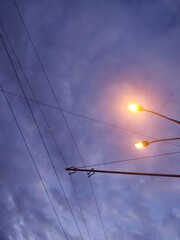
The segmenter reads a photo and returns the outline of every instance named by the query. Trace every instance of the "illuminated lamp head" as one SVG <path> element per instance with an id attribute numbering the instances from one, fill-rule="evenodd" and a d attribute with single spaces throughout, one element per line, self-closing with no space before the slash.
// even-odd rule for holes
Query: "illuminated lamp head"
<path id="1" fill-rule="evenodd" d="M 135 142 L 135 146 L 138 150 L 139 149 L 146 147 L 150 144 L 148 141 L 143 141 L 139 142 Z"/>
<path id="2" fill-rule="evenodd" d="M 132 112 L 136 112 L 141 111 L 144 109 L 142 107 L 137 105 L 138 104 L 131 104 L 128 106 L 129 110 L 131 110 Z"/>

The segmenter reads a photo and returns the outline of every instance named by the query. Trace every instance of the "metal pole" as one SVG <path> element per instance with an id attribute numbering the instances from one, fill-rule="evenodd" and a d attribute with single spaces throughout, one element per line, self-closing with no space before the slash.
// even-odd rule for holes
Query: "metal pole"
<path id="1" fill-rule="evenodd" d="M 166 119 L 176 123 L 179 124 L 180 124 L 180 121 L 176 120 L 172 118 L 170 118 L 164 115 L 157 113 L 157 112 L 142 108 L 142 111 L 148 112 L 159 116 Z"/>
<path id="2" fill-rule="evenodd" d="M 172 138 L 160 139 L 154 140 L 149 142 L 149 144 L 158 142 L 169 141 L 176 140 L 180 140 L 180 138 L 178 137 L 176 138 Z"/>
<path id="3" fill-rule="evenodd" d="M 105 173 L 116 174 L 133 175 L 145 176 L 162 177 L 167 177 L 176 178 L 180 178 L 180 174 L 174 174 L 158 173 L 149 173 L 139 172 L 119 171 L 105 170 L 91 169 L 78 168 L 74 167 L 69 167 L 71 168 L 67 168 L 64 170 L 69 171 L 69 174 L 72 174 L 78 171 L 81 172 L 87 172 L 89 177 L 96 173 Z"/>

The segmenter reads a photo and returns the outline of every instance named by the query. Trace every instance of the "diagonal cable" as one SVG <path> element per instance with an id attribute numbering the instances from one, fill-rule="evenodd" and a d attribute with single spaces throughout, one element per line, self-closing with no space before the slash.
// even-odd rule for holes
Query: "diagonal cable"
<path id="1" fill-rule="evenodd" d="M 33 101 L 37 103 L 39 109 L 48 129 L 50 129 L 50 127 L 41 107 L 41 105 L 37 100 L 35 93 L 34 93 L 32 88 L 30 84 L 23 68 L 13 47 L 6 32 L 4 27 L 0 21 L 0 24 L 4 32 L 10 46 L 13 52 L 17 62 L 20 68 L 27 83 L 35 100 Z M 73 183 L 71 175 L 70 178 L 74 191 L 79 208 L 81 212 L 82 218 L 83 216 L 83 221 L 85 225 L 87 233 L 88 233 L 89 239 L 91 239 L 90 235 L 85 218 L 83 213 L 82 208 L 80 204 L 79 198 L 78 198 L 74 183 Z M 64 157 L 62 152 L 56 140 L 52 131 L 50 131 L 51 137 L 52 137 L 55 144 L 61 157 L 62 158 L 65 165 L 67 168 L 67 164 Z M 24 97 L 23 98 L 24 100 Z"/>
<path id="2" fill-rule="evenodd" d="M 123 162 L 139 160 L 149 158 L 165 156 L 170 155 L 179 154 L 180 152 L 180 151 L 177 151 L 175 152 L 164 153 L 160 154 L 147 156 L 134 158 L 125 159 L 121 160 L 113 161 L 102 163 L 100 163 L 88 165 L 84 166 L 87 168 L 87 167 L 91 167 L 105 165 L 119 163 Z M 28 101 L 36 102 L 37 103 L 41 105 L 45 105 L 47 107 L 51 107 L 57 109 L 55 110 L 59 110 L 60 109 L 56 107 L 49 105 L 51 106 L 44 104 L 46 103 L 39 102 L 32 99 L 29 99 L 28 97 Z M 21 96 L 4 90 L 2 91 L 0 88 L 0 90 L 1 92 L 5 91 L 4 92 L 7 94 L 20 98 L 25 99 L 25 98 Z M 144 135 L 140 133 L 136 133 L 143 136 L 144 136 Z M 154 139 L 156 139 L 149 136 L 147 137 Z M 177 146 L 179 145 L 173 144 L 171 144 Z M 53 136 L 55 135 L 52 132 Z M 67 167 L 66 161 L 65 164 Z M 62 110 L 65 111 L 67 110 Z M 47 127 L 49 126 L 48 124 Z M 80 168 L 82 167 L 77 167 Z"/>
<path id="3" fill-rule="evenodd" d="M 73 212 L 69 202 L 66 195 L 63 187 L 59 177 L 56 169 L 51 157 L 48 149 L 46 144 L 44 140 L 41 132 L 37 122 L 35 118 L 34 114 L 28 101 L 26 97 L 26 95 L 21 83 L 18 75 L 13 63 L 6 46 L 4 41 L 0 33 L 0 37 L 1 39 L 6 52 L 9 60 L 11 64 L 21 89 L 24 97 L 25 97 L 26 101 L 27 104 L 34 121 L 38 131 L 43 144 L 45 148 L 47 154 L 50 161 L 55 174 L 62 191 L 66 201 L 70 210 L 74 220 L 79 233 L 81 237 L 81 239 L 83 239 L 82 234 L 76 220 Z"/>
<path id="4" fill-rule="evenodd" d="M 134 158 L 125 159 L 114 161 L 107 162 L 103 163 L 98 163 L 84 166 L 85 168 L 98 166 L 102 166 L 111 164 L 115 164 L 124 162 L 135 161 L 145 159 L 157 157 L 167 156 L 176 154 L 180 154 L 180 151 L 178 151 L 174 152 L 164 153 L 160 154 L 147 156 Z M 82 167 L 77 167 L 80 168 L 84 168 Z"/>
<path id="5" fill-rule="evenodd" d="M 18 12 L 21 20 L 28 36 L 32 46 L 34 50 L 40 65 L 42 69 L 46 79 L 54 97 L 59 108 L 61 109 L 61 107 L 56 95 L 50 82 L 44 67 L 42 63 L 38 53 L 33 42 L 29 32 L 24 21 L 20 11 L 17 5 L 15 0 L 13 0 L 13 1 Z M 82 156 L 78 147 L 75 139 L 70 128 L 68 123 L 62 110 L 60 110 L 63 118 L 65 122 L 69 132 L 72 138 L 76 148 L 81 160 L 85 166 Z M 90 182 L 91 187 L 95 201 L 98 211 L 98 212 L 102 226 L 105 237 L 107 239 L 106 233 L 104 229 L 105 229 L 104 226 L 101 215 L 99 214 L 100 212 L 99 207 L 97 203 L 97 200 L 95 195 L 94 190 L 92 186 L 92 183 Z"/>
<path id="6" fill-rule="evenodd" d="M 33 164 L 38 175 L 44 189 L 50 204 L 52 208 L 57 219 L 59 225 L 63 232 L 66 239 L 68 240 L 66 233 L 63 227 L 59 217 L 57 213 L 54 205 L 49 194 L 44 181 L 42 178 L 42 177 L 36 163 L 33 157 L 30 149 L 27 142 L 21 129 L 14 112 L 8 99 L 5 92 L 4 93 L 3 88 L 1 84 L 0 83 L 1 88 L 7 103 L 13 116 L 20 133 L 25 145 L 27 149 Z M 0 36 L 1 38 L 1 34 Z"/>
<path id="7" fill-rule="evenodd" d="M 41 105 L 60 111 L 62 110 L 65 114 L 66 113 L 82 118 L 95 122 L 99 124 L 105 125 L 105 126 L 117 129 L 128 132 L 132 134 L 136 134 L 144 137 L 148 137 L 148 138 L 156 140 L 157 138 L 147 135 L 141 133 L 127 128 L 121 127 L 117 125 L 113 124 L 94 118 L 81 114 L 76 113 L 72 111 L 67 110 L 62 108 L 57 107 L 43 102 L 34 100 L 34 99 L 27 98 L 28 101 L 34 102 Z M 26 99 L 22 96 L 17 94 L 4 90 L 4 92 L 15 97 Z M 180 147 L 180 145 L 174 143 L 166 142 L 161 142 L 164 144 L 174 145 L 175 146 Z M 2 91 L 1 88 L 0 91 Z"/>

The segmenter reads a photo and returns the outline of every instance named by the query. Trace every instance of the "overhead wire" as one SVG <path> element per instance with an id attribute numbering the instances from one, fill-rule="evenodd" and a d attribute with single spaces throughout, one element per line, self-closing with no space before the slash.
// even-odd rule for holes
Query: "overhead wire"
<path id="1" fill-rule="evenodd" d="M 117 125 L 106 122 L 98 119 L 87 116 L 83 114 L 79 114 L 72 111 L 57 107 L 46 103 L 29 98 L 27 98 L 28 101 L 34 102 L 36 103 L 44 106 L 50 108 L 60 111 L 62 111 L 69 114 L 92 121 L 106 126 L 121 130 L 121 131 L 125 131 L 130 133 L 133 134 L 139 135 L 145 137 L 156 140 L 157 138 L 147 135 L 144 134 L 127 128 L 121 127 Z M 20 98 L 25 99 L 23 96 L 17 94 L 4 90 L 7 94 L 12 95 L 12 96 Z M 180 147 L 180 145 L 174 143 L 166 142 L 161 142 L 164 144 L 174 145 L 175 146 Z M 0 91 L 2 91 L 1 88 Z"/>
<path id="2" fill-rule="evenodd" d="M 108 125 L 112 127 L 116 127 L 110 124 L 105 123 L 101 121 L 90 118 L 79 114 L 73 113 L 69 111 L 64 110 L 62 109 L 63 112 L 65 112 L 73 114 L 78 116 L 87 118 L 87 119 L 91 120 L 104 124 Z M 126 159 L 128 160 L 121 160 L 124 161 L 130 161 L 130 159 Z M 2 88 L 2 91 L 5 95 L 5 93 Z M 151 156 L 147 156 L 146 158 L 150 157 Z M 174 153 L 170 153 L 168 154 L 172 154 Z M 61 109 L 59 108 L 58 108 L 59 110 Z M 29 100 L 32 101 L 34 100 Z M 44 103 L 39 103 L 42 104 Z M 178 153 L 180 152 L 175 152 Z M 143 158 L 138 158 L 141 159 Z M 109 164 L 111 163 L 106 163 Z M 36 100 L 35 102 L 37 102 Z M 45 103 L 44 105 L 46 105 Z M 118 126 L 117 128 L 119 128 Z M 134 158 L 133 160 L 135 160 Z M 87 167 L 86 165 L 85 167 Z"/>
<path id="3" fill-rule="evenodd" d="M 28 146 L 27 142 L 21 129 L 14 112 L 13 111 L 13 110 L 7 97 L 5 92 L 3 92 L 4 95 L 4 96 L 9 107 L 15 121 L 21 135 L 24 143 L 27 149 L 34 166 L 37 173 L 44 189 L 49 202 L 57 219 L 58 223 L 59 224 L 62 231 L 66 239 L 67 240 L 68 240 L 68 238 L 62 224 L 58 215 L 55 207 L 52 201 L 45 184 L 43 179 L 42 178 L 42 177 L 35 161 L 33 157 L 29 147 Z M 2 85 L 0 83 L 0 86 L 2 90 L 3 91 L 3 89 Z"/>
<path id="4" fill-rule="evenodd" d="M 49 84 L 49 86 L 58 104 L 58 105 L 60 109 L 60 105 L 58 100 L 56 96 L 52 86 L 47 76 L 46 72 L 40 59 L 34 44 L 33 43 L 33 42 L 27 28 L 23 19 L 17 5 L 15 0 L 13 0 L 19 13 L 20 17 L 22 21 L 26 31 L 28 35 L 32 45 L 36 54 L 40 64 L 47 80 Z M 64 120 L 66 124 L 68 129 L 69 129 L 70 134 L 73 140 L 77 150 L 82 161 L 83 163 L 83 160 L 80 152 L 78 146 L 74 137 L 67 121 L 62 110 L 61 111 L 62 115 Z"/>
<path id="5" fill-rule="evenodd" d="M 131 158 L 120 160 L 107 162 L 94 164 L 89 165 L 85 165 L 85 167 L 101 166 L 106 165 L 118 163 L 129 161 L 139 160 L 149 158 L 165 156 L 170 155 L 179 154 L 180 152 L 180 151 L 175 151 L 177 152 L 172 152 L 159 154 L 155 155 L 146 156 L 134 158 Z M 49 105 L 47 105 L 44 103 L 37 101 L 28 98 L 28 101 L 30 101 L 38 103 L 46 106 L 51 108 L 52 107 L 56 109 L 56 110 L 60 110 L 58 109 L 60 108 Z M 21 96 L 4 90 L 4 92 L 13 96 L 18 97 L 23 99 L 25 98 Z M 174 145 L 179 147 L 179 145 L 173 144 L 171 145 Z M 139 133 L 136 134 L 142 135 L 144 136 L 143 134 Z M 155 138 L 148 136 L 150 138 L 155 139 Z M 64 109 L 61 110 L 66 112 L 66 110 L 62 110 Z M 80 166 L 77 168 L 81 168 Z M 2 91 L 1 88 L 0 91 Z M 171 143 L 166 143 L 169 144 Z"/>
<path id="6" fill-rule="evenodd" d="M 50 204 L 52 208 L 57 219 L 58 223 L 60 226 L 63 232 L 66 239 L 68 240 L 66 233 L 63 227 L 59 217 L 57 213 L 56 209 L 52 201 L 45 184 L 43 180 L 39 170 L 35 161 L 32 155 L 31 151 L 29 147 L 22 131 L 16 117 L 14 112 L 8 99 L 5 92 L 4 93 L 3 88 L 1 84 L 0 85 L 1 88 L 7 103 L 12 114 L 18 128 L 24 143 L 27 149 L 33 164 L 38 175 L 44 189 Z M 0 37 L 1 39 L 1 34 Z"/>
<path id="7" fill-rule="evenodd" d="M 18 75 L 14 65 L 10 56 L 7 48 L 1 34 L 0 35 L 1 39 L 7 55 L 10 62 L 14 71 L 15 75 L 17 79 L 21 89 L 24 97 L 25 97 L 28 107 L 33 119 L 39 133 L 39 135 L 45 148 L 47 155 L 50 161 L 55 174 L 62 191 L 69 208 L 74 220 L 79 233 L 81 237 L 82 240 L 83 238 L 83 237 L 79 227 L 76 220 L 73 212 L 69 202 L 66 195 L 60 179 L 57 172 L 56 168 L 53 162 L 47 146 L 43 138 L 41 131 L 39 127 L 36 119 L 35 118 L 34 114 L 28 101 L 26 98 L 26 95 L 21 83 Z"/>
<path id="8" fill-rule="evenodd" d="M 178 154 L 180 153 L 178 150 L 177 152 L 173 152 L 165 153 L 154 155 L 141 157 L 125 159 L 121 160 L 113 161 L 102 163 L 93 164 L 89 165 L 85 165 L 85 167 L 89 167 L 105 165 L 116 163 L 124 162 L 129 161 L 139 160 L 149 158 L 164 156 Z M 55 106 L 48 105 L 44 103 L 31 99 L 28 98 L 28 102 L 29 101 L 35 102 L 39 104 L 44 105 L 51 108 L 51 107 L 57 109 L 55 110 L 59 110 L 59 108 L 57 107 L 53 107 Z M 24 99 L 25 99 L 25 98 L 21 96 L 4 90 L 4 92 L 13 96 L 18 97 Z M 137 134 L 141 135 L 145 136 L 144 135 L 138 132 Z M 173 144 L 172 145 L 178 146 L 179 148 L 179 145 Z M 66 110 L 63 109 L 61 110 L 66 112 Z M 156 139 L 154 138 L 149 136 L 147 137 L 151 138 Z M 80 166 L 77 168 L 81 168 Z M 0 91 L 2 91 L 1 88 Z M 168 143 L 166 144 L 171 144 L 169 143 Z M 66 162 L 65 163 L 67 166 Z"/>
<path id="9" fill-rule="evenodd" d="M 172 152 L 159 154 L 147 156 L 141 157 L 131 158 L 125 159 L 114 161 L 107 162 L 101 163 L 99 163 L 87 165 L 83 167 L 77 167 L 80 168 L 84 168 L 84 167 L 88 168 L 89 167 L 102 166 L 111 164 L 115 164 L 124 162 L 135 161 L 145 159 L 158 157 L 167 156 L 171 155 L 178 154 L 180 153 L 180 151 L 175 151 L 177 152 Z"/>
<path id="10" fill-rule="evenodd" d="M 40 104 L 37 100 L 36 96 L 31 86 L 23 68 L 22 65 L 19 60 L 14 48 L 11 43 L 8 36 L 6 31 L 4 27 L 0 21 L 0 24 L 2 28 L 10 46 L 13 52 L 17 62 L 21 70 L 31 92 L 34 98 L 34 102 L 36 102 L 38 106 L 40 112 L 46 124 L 48 130 L 49 128 L 50 130 L 50 125 L 49 125 L 47 120 L 44 114 Z M 76 198 L 76 199 L 78 203 L 79 208 L 83 219 L 83 221 L 85 225 L 87 233 L 89 237 L 90 240 L 91 238 L 90 233 L 88 229 L 87 225 L 82 209 L 77 193 L 76 189 L 71 176 L 70 177 L 71 182 Z M 54 142 L 63 161 L 66 167 L 67 167 L 67 164 L 64 157 L 62 152 L 52 131 L 50 131 L 50 134 L 53 139 Z M 72 209 L 68 201 L 68 204 L 71 210 L 74 220 L 76 222 L 75 217 L 72 211 Z M 25 99 L 25 97 L 23 97 L 21 98 Z M 66 195 L 65 196 L 67 199 Z"/>
<path id="11" fill-rule="evenodd" d="M 26 32 L 28 36 L 32 46 L 36 55 L 43 72 L 49 86 L 57 104 L 60 109 L 61 109 L 60 103 L 59 102 L 52 86 L 46 72 L 44 67 L 42 63 L 38 53 L 33 42 L 29 32 L 24 21 L 20 11 L 15 0 L 13 0 L 14 4 L 16 8 Z M 60 111 L 65 123 L 70 134 L 72 138 L 78 153 L 80 158 L 85 166 L 84 161 L 81 154 L 75 139 L 73 134 L 68 123 L 63 111 L 61 110 Z M 101 223 L 105 238 L 107 239 L 107 238 L 103 222 L 101 215 L 99 214 L 100 212 L 99 207 L 97 203 L 97 200 L 95 195 L 94 190 L 92 186 L 92 183 L 89 179 L 90 184 L 93 194 L 95 200 L 96 206 L 98 210 L 98 213 Z"/>

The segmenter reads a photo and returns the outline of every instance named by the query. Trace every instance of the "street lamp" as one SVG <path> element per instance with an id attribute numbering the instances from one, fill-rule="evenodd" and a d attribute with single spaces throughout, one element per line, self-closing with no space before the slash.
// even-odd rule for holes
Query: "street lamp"
<path id="1" fill-rule="evenodd" d="M 158 113 L 154 111 L 143 108 L 143 107 L 136 104 L 130 104 L 128 107 L 131 111 L 136 112 L 144 111 L 147 112 L 154 114 L 160 117 L 164 118 L 173 122 L 177 124 L 180 124 L 180 121 L 174 119 Z M 145 141 L 135 142 L 135 146 L 138 150 L 139 149 L 146 147 L 150 144 L 158 142 L 169 141 L 176 140 L 180 140 L 180 138 L 167 138 L 165 139 L 160 139 L 152 141 L 148 142 L 150 141 Z"/>
<path id="2" fill-rule="evenodd" d="M 180 138 L 168 138 L 166 139 L 161 139 L 155 140 L 148 142 L 150 141 L 145 141 L 135 142 L 135 146 L 138 150 L 139 149 L 146 147 L 151 144 L 153 143 L 166 141 L 179 140 L 180 140 Z"/>
<path id="3" fill-rule="evenodd" d="M 90 177 L 96 173 L 107 173 L 118 174 L 133 175 L 146 176 L 171 177 L 175 177 L 180 178 L 180 174 L 173 174 L 153 173 L 135 172 L 128 172 L 120 171 L 104 170 L 100 170 L 92 168 L 91 169 L 83 168 L 77 168 L 72 166 L 72 167 L 64 169 L 68 171 L 69 171 L 69 175 L 74 174 L 76 171 L 87 172 L 89 178 Z M 152 113 L 159 116 L 171 121 L 176 122 L 174 123 L 180 124 L 180 121 L 170 118 L 156 112 L 149 110 L 145 109 L 142 107 L 136 104 L 130 104 L 129 107 L 130 110 L 134 112 L 143 111 L 147 112 Z M 180 137 L 176 138 L 173 138 L 159 139 L 151 141 L 146 141 L 137 142 L 135 143 L 135 147 L 139 149 L 142 148 L 146 147 L 151 144 L 154 143 L 159 142 L 176 140 L 180 140 Z"/>
<path id="4" fill-rule="evenodd" d="M 130 110 L 134 112 L 138 112 L 142 111 L 151 113 L 163 118 L 164 118 L 178 124 L 180 124 L 180 121 L 174 119 L 158 113 L 154 111 L 143 108 L 143 107 L 136 104 L 131 104 L 128 106 L 129 110 Z"/>
<path id="5" fill-rule="evenodd" d="M 140 149 L 145 147 L 149 145 L 150 143 L 147 141 L 142 141 L 138 142 L 134 142 L 136 143 L 134 144 L 137 149 Z"/>
<path id="6" fill-rule="evenodd" d="M 144 109 L 142 107 L 137 105 L 138 104 L 131 104 L 128 106 L 129 110 L 131 110 L 132 112 L 136 112 L 141 111 Z"/>

